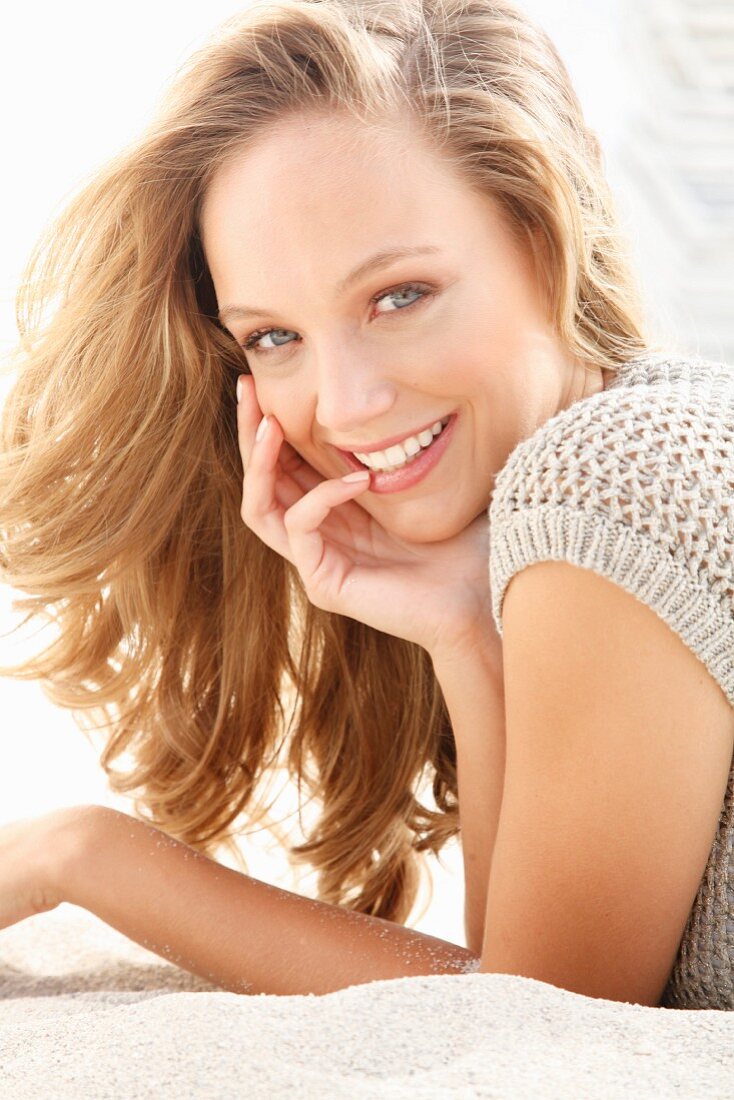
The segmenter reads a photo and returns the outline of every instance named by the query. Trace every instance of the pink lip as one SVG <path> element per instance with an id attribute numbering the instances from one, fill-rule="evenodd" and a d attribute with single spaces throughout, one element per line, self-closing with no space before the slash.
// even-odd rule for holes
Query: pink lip
<path id="1" fill-rule="evenodd" d="M 431 445 L 420 453 L 413 461 L 395 471 L 387 472 L 377 472 L 371 469 L 368 491 L 380 494 L 397 492 L 411 487 L 423 479 L 437 464 L 450 443 L 458 414 L 451 414 L 447 424 Z M 363 471 L 367 468 L 348 451 L 342 451 L 345 461 L 351 470 Z"/>
<path id="2" fill-rule="evenodd" d="M 404 433 L 390 437 L 378 442 L 356 447 L 346 450 L 330 443 L 330 445 L 341 454 L 351 454 L 355 451 L 361 453 L 369 453 L 374 451 L 383 450 L 395 444 L 400 443 L 411 435 L 418 435 L 422 431 L 429 429 L 436 422 L 444 419 L 444 417 L 435 417 L 422 427 L 417 429 L 412 433 Z"/>

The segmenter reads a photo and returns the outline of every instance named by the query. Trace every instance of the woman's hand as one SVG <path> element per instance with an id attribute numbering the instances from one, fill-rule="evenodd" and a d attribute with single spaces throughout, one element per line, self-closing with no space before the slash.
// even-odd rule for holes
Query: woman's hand
<path id="1" fill-rule="evenodd" d="M 68 843 L 74 823 L 84 815 L 85 807 L 71 807 L 57 810 L 39 817 L 21 819 L 0 826 L 0 929 L 8 927 L 31 916 L 54 909 L 64 900 L 61 890 L 61 884 Z"/>
<path id="2" fill-rule="evenodd" d="M 301 577 L 309 600 L 317 607 L 353 618 L 377 629 L 423 646 L 435 660 L 466 651 L 479 644 L 499 654 L 502 644 L 492 621 L 488 572 L 488 517 L 484 512 L 453 538 L 428 544 L 409 542 L 386 531 L 355 499 L 371 484 L 369 471 L 363 481 L 323 478 L 286 441 L 278 421 L 270 414 L 264 436 L 256 443 L 255 436 L 262 414 L 256 398 L 253 377 L 244 374 L 238 412 L 239 443 L 244 469 L 241 517 L 259 538 L 295 566 Z"/>

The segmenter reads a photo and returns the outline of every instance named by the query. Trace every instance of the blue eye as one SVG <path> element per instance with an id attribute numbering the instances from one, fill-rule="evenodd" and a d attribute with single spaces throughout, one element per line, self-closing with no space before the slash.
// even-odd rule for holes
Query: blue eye
<path id="1" fill-rule="evenodd" d="M 255 347 L 256 342 L 265 336 L 275 333 L 287 333 L 288 330 L 276 329 L 263 329 L 254 333 L 240 345 L 247 351 L 253 351 L 257 354 L 263 354 L 276 349 L 263 349 Z"/>
<path id="2" fill-rule="evenodd" d="M 375 304 L 384 298 L 392 296 L 401 296 L 414 290 L 421 296 L 403 307 L 386 312 L 393 313 L 401 313 L 421 303 L 431 297 L 435 291 L 430 287 L 424 284 L 412 283 L 406 283 L 382 292 L 370 298 L 370 302 Z M 272 348 L 259 348 L 255 345 L 261 339 L 272 334 L 288 334 L 290 330 L 276 329 L 271 328 L 258 330 L 250 335 L 241 345 L 246 351 L 251 351 L 258 355 L 264 355 L 286 345 L 285 343 Z"/>

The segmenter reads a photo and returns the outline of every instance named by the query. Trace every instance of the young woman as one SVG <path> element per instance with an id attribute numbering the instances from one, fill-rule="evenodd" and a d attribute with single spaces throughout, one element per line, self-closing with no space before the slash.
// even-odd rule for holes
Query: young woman
<path id="1" fill-rule="evenodd" d="M 229 22 L 181 71 L 149 129 L 87 184 L 38 246 L 19 297 L 18 376 L 5 408 L 0 492 L 3 580 L 28 594 L 18 605 L 57 622 L 58 641 L 17 675 L 41 677 L 51 699 L 110 728 L 101 761 L 115 792 L 136 792 L 136 817 L 89 805 L 11 824 L 0 833 L 0 927 L 67 901 L 85 907 L 138 943 L 234 992 L 321 993 L 375 979 L 476 970 L 524 975 L 592 997 L 685 1007 L 734 1007 L 728 885 L 733 793 L 727 783 L 734 744 L 734 452 L 731 368 L 651 347 L 595 135 L 589 130 L 563 64 L 548 37 L 507 0 L 282 0 L 257 4 Z M 323 810 L 319 822 L 293 856 L 318 868 L 318 901 L 267 885 L 211 859 L 244 814 L 249 826 L 265 817 L 254 792 L 280 755 Z M 464 860 L 466 948 L 407 929 L 423 859 L 460 830 Z M 416 797 L 428 777 L 437 811 Z M 126 751 L 133 764 L 126 774 L 110 767 Z"/>

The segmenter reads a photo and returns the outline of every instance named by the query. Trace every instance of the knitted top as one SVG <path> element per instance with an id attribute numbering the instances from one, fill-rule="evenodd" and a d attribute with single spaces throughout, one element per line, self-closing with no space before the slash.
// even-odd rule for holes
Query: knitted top
<path id="1" fill-rule="evenodd" d="M 673 628 L 708 669 L 734 707 L 734 367 L 721 362 L 655 352 L 621 365 L 602 391 L 564 408 L 514 448 L 497 476 L 489 510 L 489 569 L 493 619 L 502 636 L 502 600 L 511 577 L 528 564 L 545 560 L 564 560 L 604 575 L 645 603 Z M 716 835 L 661 1003 L 665 1008 L 734 1009 L 734 758 Z"/>

